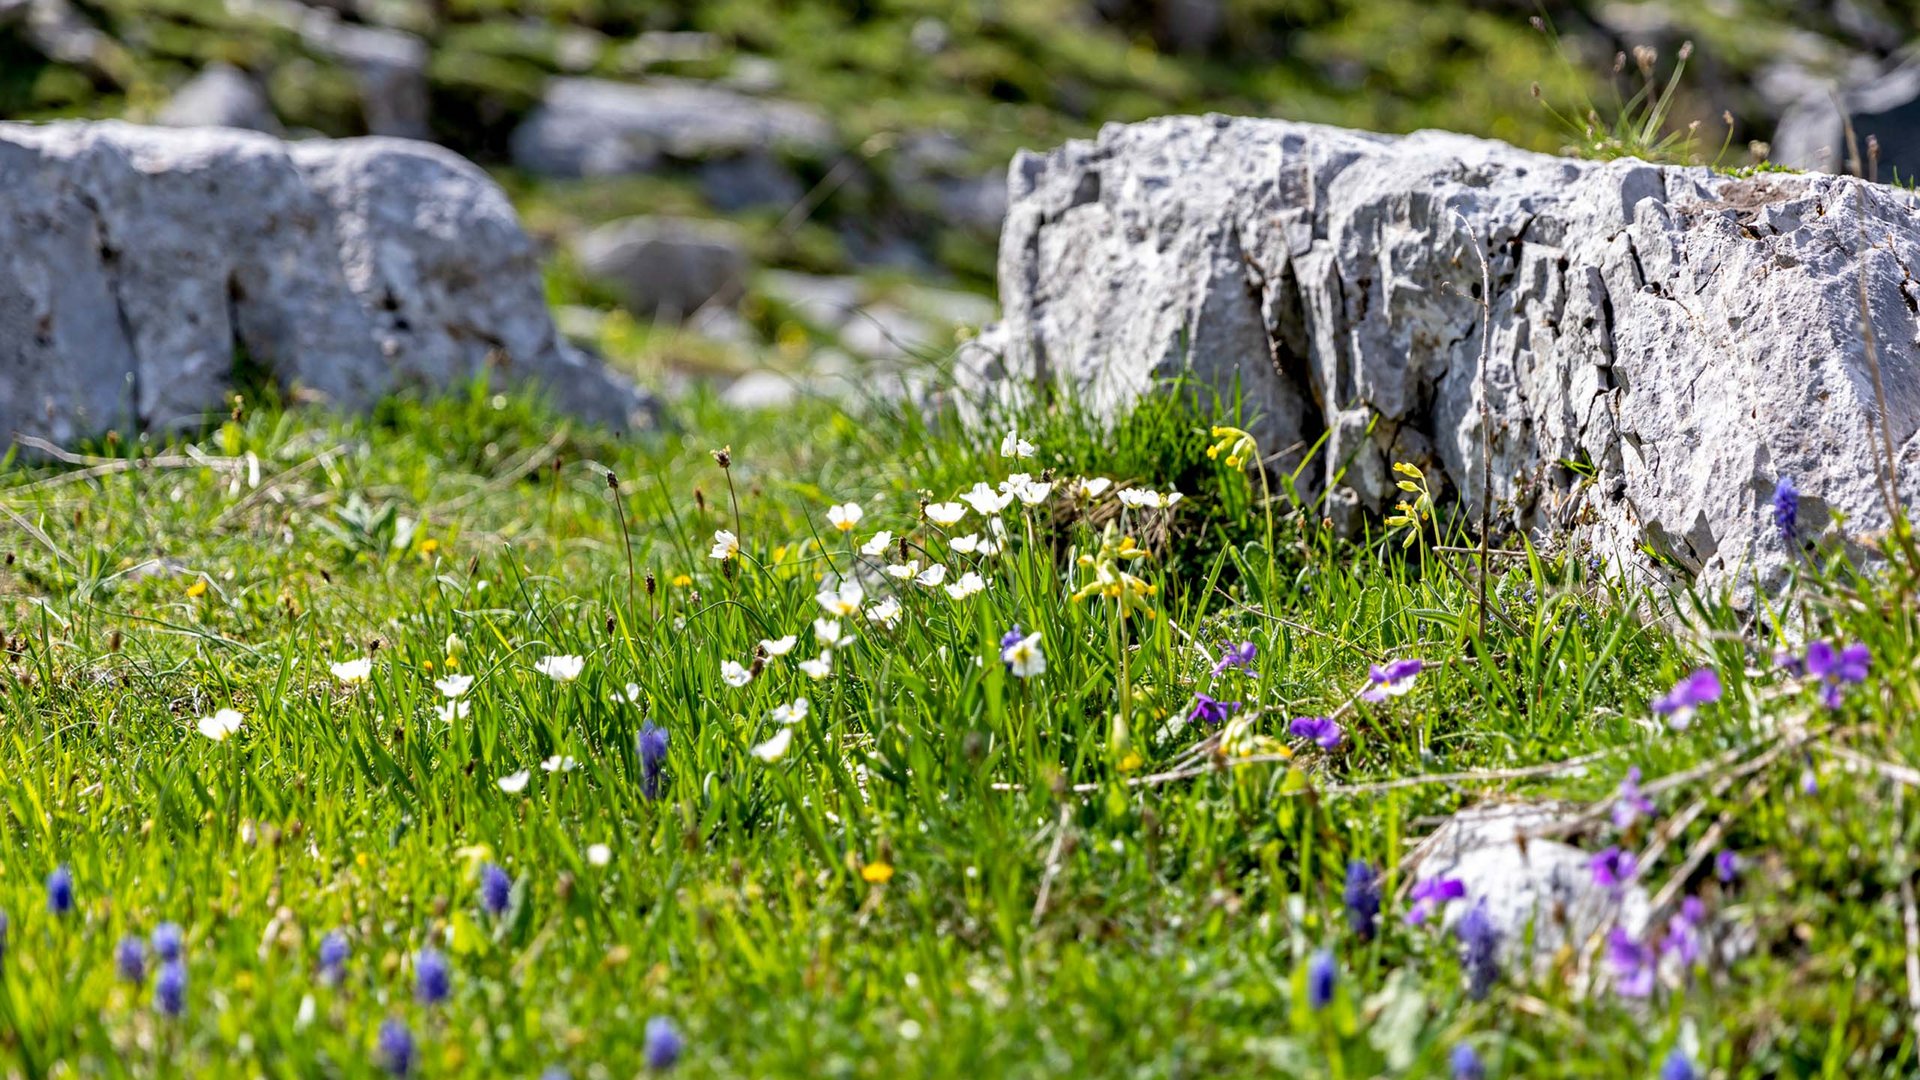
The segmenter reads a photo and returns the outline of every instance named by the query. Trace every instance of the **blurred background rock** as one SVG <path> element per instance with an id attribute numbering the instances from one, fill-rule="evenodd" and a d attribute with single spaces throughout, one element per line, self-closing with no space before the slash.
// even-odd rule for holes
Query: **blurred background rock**
<path id="1" fill-rule="evenodd" d="M 506 187 L 549 258 L 548 291 L 564 331 L 665 390 L 707 385 L 744 404 L 773 405 L 798 392 L 866 393 L 906 357 L 942 355 L 993 314 L 992 285 L 1007 160 L 1017 147 L 1047 147 L 1111 122 L 1202 110 L 1276 116 L 1393 132 L 1432 126 L 1598 157 L 1633 152 L 1720 166 L 1822 168 L 1904 179 L 1920 172 L 1920 6 L 1888 0 L 1612 0 L 815 0 L 0 0 L 0 119 L 114 116 L 159 124 L 237 126 L 295 138 L 370 134 L 432 139 L 481 163 Z M 1608 127 L 1645 87 L 1663 88 L 1690 41 L 1685 74 L 1651 134 Z M 1861 136 L 1849 153 L 1843 116 Z"/>

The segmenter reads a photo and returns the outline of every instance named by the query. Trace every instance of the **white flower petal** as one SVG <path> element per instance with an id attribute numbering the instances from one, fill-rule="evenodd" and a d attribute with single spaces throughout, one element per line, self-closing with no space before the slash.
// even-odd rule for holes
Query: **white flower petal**
<path id="1" fill-rule="evenodd" d="M 751 752 L 753 756 L 764 762 L 771 763 L 777 761 L 786 754 L 793 740 L 793 728 L 783 727 L 778 730 L 766 741 L 752 748 Z"/>
<path id="2" fill-rule="evenodd" d="M 530 770 L 521 770 L 499 777 L 496 782 L 501 790 L 509 794 L 517 794 L 525 790 L 530 779 Z"/>

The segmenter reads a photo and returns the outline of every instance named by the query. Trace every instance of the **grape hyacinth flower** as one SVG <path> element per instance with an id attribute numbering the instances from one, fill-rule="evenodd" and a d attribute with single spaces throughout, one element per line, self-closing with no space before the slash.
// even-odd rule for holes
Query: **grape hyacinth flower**
<path id="1" fill-rule="evenodd" d="M 1665 695 L 1654 700 L 1651 705 L 1654 712 L 1666 717 L 1668 725 L 1675 730 L 1686 730 L 1700 706 L 1719 700 L 1723 691 L 1716 673 L 1710 668 L 1701 668 L 1684 677 Z"/>
<path id="2" fill-rule="evenodd" d="M 1659 1076 L 1659 1080 L 1697 1080 L 1697 1073 L 1691 1061 L 1683 1051 L 1676 1046 L 1664 1061 Z"/>
<path id="3" fill-rule="evenodd" d="M 663 1016 L 656 1016 L 649 1019 L 645 1027 L 643 1053 L 648 1068 L 656 1072 L 663 1072 L 675 1067 L 684 1052 L 684 1039 L 671 1019 Z"/>
<path id="4" fill-rule="evenodd" d="M 350 945 L 344 933 L 337 929 L 327 933 L 321 940 L 318 950 L 319 973 L 322 980 L 331 985 L 337 985 L 345 975 L 344 967 L 350 955 Z"/>
<path id="5" fill-rule="evenodd" d="M 1355 859 L 1348 863 L 1343 900 L 1347 910 L 1350 927 L 1362 941 L 1371 941 L 1376 931 L 1377 919 L 1382 903 L 1380 876 L 1371 865 L 1363 860 Z"/>
<path id="6" fill-rule="evenodd" d="M 1321 1011 L 1332 1002 L 1335 988 L 1336 970 L 1335 960 L 1330 950 L 1320 949 L 1310 958 L 1307 970 L 1307 994 L 1309 1007 L 1316 1012 Z"/>
<path id="7" fill-rule="evenodd" d="M 483 908 L 490 915 L 497 918 L 506 912 L 511 896 L 512 880 L 503 869 L 492 863 L 486 863 L 480 871 L 479 893 Z"/>
<path id="8" fill-rule="evenodd" d="M 1384 666 L 1376 664 L 1370 666 L 1369 687 L 1360 694 L 1361 698 L 1371 702 L 1381 702 L 1406 693 L 1411 690 L 1414 678 L 1425 668 L 1424 662 L 1418 659 L 1395 660 Z"/>
<path id="9" fill-rule="evenodd" d="M 1845 686 L 1864 682 L 1871 666 L 1871 652 L 1864 643 L 1855 643 L 1837 651 L 1827 641 L 1815 641 L 1808 648 L 1803 668 L 1808 676 L 1821 682 L 1821 701 L 1828 709 L 1838 708 L 1842 702 Z"/>
<path id="10" fill-rule="evenodd" d="M 416 997 L 423 1003 L 429 1005 L 439 1004 L 447 1000 L 451 992 L 451 970 L 449 962 L 443 954 L 429 947 L 421 950 L 416 957 Z"/>
<path id="11" fill-rule="evenodd" d="M 56 916 L 63 916 L 70 913 L 74 906 L 74 885 L 72 872 L 68 866 L 62 864 L 54 869 L 46 879 L 45 886 L 48 912 Z"/>
<path id="12" fill-rule="evenodd" d="M 1411 896 L 1414 902 L 1404 918 L 1409 925 L 1421 925 L 1429 915 L 1449 901 L 1465 897 L 1465 884 L 1458 879 L 1444 878 L 1431 878 L 1417 883 L 1412 889 Z"/>
<path id="13" fill-rule="evenodd" d="M 1303 717 L 1293 719 L 1289 725 L 1289 733 L 1296 737 L 1307 738 L 1322 748 L 1330 750 L 1340 747 L 1344 740 L 1343 728 L 1335 721 L 1326 717 Z"/>
<path id="14" fill-rule="evenodd" d="M 1737 853 L 1731 850 L 1723 850 L 1716 855 L 1715 862 L 1715 873 L 1719 881 L 1724 884 L 1730 884 L 1735 881 L 1741 871 L 1741 860 Z"/>
<path id="15" fill-rule="evenodd" d="M 1449 1067 L 1452 1080 L 1485 1080 L 1485 1070 L 1483 1062 L 1470 1044 L 1460 1043 L 1452 1049 L 1449 1059 Z"/>
<path id="16" fill-rule="evenodd" d="M 642 792 L 645 799 L 654 800 L 660 798 L 660 784 L 668 747 L 668 734 L 665 728 L 655 724 L 650 720 L 644 723 L 636 739 L 637 748 L 642 768 Z"/>
<path id="17" fill-rule="evenodd" d="M 1499 975 L 1498 956 L 1501 935 L 1487 911 L 1485 901 L 1481 900 L 1456 923 L 1454 933 L 1461 946 L 1461 963 L 1468 977 L 1470 998 L 1477 1001 L 1484 999 Z"/>
<path id="18" fill-rule="evenodd" d="M 1775 528 L 1782 541 L 1790 544 L 1796 539 L 1800 492 L 1790 478 L 1780 477 L 1777 482 L 1772 498 L 1772 509 Z"/>
<path id="19" fill-rule="evenodd" d="M 151 934 L 150 943 L 154 954 L 162 963 L 180 960 L 184 943 L 184 930 L 175 922 L 162 922 L 155 927 Z"/>
<path id="20" fill-rule="evenodd" d="M 1241 702 L 1222 702 L 1204 693 L 1196 693 L 1196 702 L 1188 716 L 1189 722 L 1207 724 L 1216 726 L 1224 723 L 1240 708 Z"/>
<path id="21" fill-rule="evenodd" d="M 1236 670 L 1246 671 L 1257 659 L 1257 646 L 1250 640 L 1235 646 L 1228 646 L 1224 651 L 1212 670 L 1214 676 L 1219 677 L 1229 670 Z"/>
<path id="22" fill-rule="evenodd" d="M 410 1075 L 414 1067 L 416 1052 L 414 1037 L 404 1021 L 396 1017 L 390 1017 L 383 1022 L 378 1032 L 377 1042 L 381 1066 L 393 1077 L 403 1077 Z"/>
<path id="23" fill-rule="evenodd" d="M 1623 927 L 1615 926 L 1609 936 L 1607 946 L 1609 962 L 1613 970 L 1615 991 L 1623 997 L 1643 998 L 1649 996 L 1654 988 L 1656 972 L 1656 957 L 1653 950 L 1637 941 Z"/>
<path id="24" fill-rule="evenodd" d="M 1594 883 L 1602 887 L 1617 890 L 1623 888 L 1637 873 L 1637 857 L 1633 852 L 1614 845 L 1590 857 L 1588 864 Z"/>
<path id="25" fill-rule="evenodd" d="M 1627 829 L 1642 816 L 1651 815 L 1655 809 L 1653 803 L 1641 793 L 1639 782 L 1642 774 L 1639 766 L 1630 767 L 1625 777 L 1619 785 L 1611 813 L 1612 820 L 1617 829 Z"/>
<path id="26" fill-rule="evenodd" d="M 127 982 L 139 984 L 144 982 L 146 971 L 146 952 L 145 943 L 136 935 L 127 935 L 122 937 L 116 946 L 114 955 L 116 969 L 120 977 Z"/>
<path id="27" fill-rule="evenodd" d="M 160 967 L 154 986 L 153 999 L 155 1008 L 161 1013 L 170 1017 L 177 1017 L 183 1014 L 188 983 L 187 973 L 184 963 L 178 959 L 164 964 Z"/>

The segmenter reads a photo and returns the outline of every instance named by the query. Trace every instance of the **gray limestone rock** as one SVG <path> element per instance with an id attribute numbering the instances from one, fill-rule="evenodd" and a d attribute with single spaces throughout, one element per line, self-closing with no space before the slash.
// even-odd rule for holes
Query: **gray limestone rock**
<path id="1" fill-rule="evenodd" d="M 823 158 L 837 145 L 833 127 L 822 113 L 797 103 L 755 97 L 707 84 L 661 78 L 638 86 L 585 78 L 558 78 L 549 83 L 542 102 L 514 132 L 512 150 L 516 165 L 536 175 L 560 178 L 650 172 L 666 159 L 693 162 L 756 155 L 777 159 L 786 155 Z"/>
<path id="2" fill-rule="evenodd" d="M 738 299 L 747 278 L 749 259 L 739 232 L 727 222 L 658 217 L 637 217 L 612 222 L 587 232 L 575 243 L 574 251 L 583 271 L 613 287 L 628 310 L 642 317 L 674 322 L 689 317 L 709 304 L 730 305 Z"/>
<path id="3" fill-rule="evenodd" d="M 177 127 L 228 127 L 278 134 L 281 128 L 264 91 L 249 75 L 227 64 L 213 63 L 177 89 L 155 119 L 159 125 Z"/>
<path id="4" fill-rule="evenodd" d="M 1905 506 L 1920 502 L 1920 260 L 1920 216 L 1913 193 L 1832 175 L 1728 177 L 1697 169 L 1556 159 L 1485 140 L 1431 131 L 1398 138 L 1291 122 L 1206 116 L 1109 126 L 1095 139 L 1015 158 L 1010 171 L 1011 208 L 1000 246 L 1001 321 L 965 351 L 960 368 L 962 405 L 981 409 L 1046 379 L 1064 386 L 1095 414 L 1113 415 L 1176 375 L 1222 395 L 1237 389 L 1272 466 L 1291 470 L 1325 433 L 1307 488 L 1375 514 L 1394 502 L 1390 462 L 1430 455 L 1436 481 L 1477 513 L 1483 482 L 1483 436 L 1491 443 L 1491 491 L 1499 521 L 1515 528 L 1574 532 L 1615 563 L 1654 570 L 1642 543 L 1702 585 L 1774 586 L 1796 554 L 1773 527 L 1769 499 L 1780 476 L 1801 489 L 1801 537 L 1860 551 L 1889 521 L 1881 490 L 1874 379 L 1862 331 L 1863 276 Z M 1481 315 L 1479 250 L 1491 261 L 1491 326 Z"/>
<path id="5" fill-rule="evenodd" d="M 377 138 L 291 143 L 234 129 L 147 128 L 116 122 L 0 125 L 0 430 L 64 442 L 119 426 L 169 428 L 224 410 L 238 361 L 264 367 L 286 386 L 354 409 L 400 389 L 446 391 L 485 373 L 503 383 L 539 386 L 563 408 L 618 429 L 652 425 L 654 406 L 645 394 L 561 341 L 546 310 L 535 251 L 503 194 L 480 170 L 448 151 L 422 143 Z"/>

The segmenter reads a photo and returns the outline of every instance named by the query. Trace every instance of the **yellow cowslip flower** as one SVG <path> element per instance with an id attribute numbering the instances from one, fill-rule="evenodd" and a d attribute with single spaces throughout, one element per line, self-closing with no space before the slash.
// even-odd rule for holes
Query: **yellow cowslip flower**
<path id="1" fill-rule="evenodd" d="M 191 598 L 197 598 L 205 594 L 208 590 L 208 585 L 205 577 L 196 577 L 186 590 L 186 595 Z"/>
<path id="2" fill-rule="evenodd" d="M 1109 522 L 1103 534 L 1101 548 L 1094 554 L 1081 556 L 1077 561 L 1079 566 L 1092 570 L 1092 578 L 1070 597 L 1075 602 L 1095 597 L 1113 600 L 1122 619 L 1128 618 L 1136 609 L 1151 619 L 1157 615 L 1147 604 L 1147 599 L 1157 595 L 1156 586 L 1122 569 L 1125 562 L 1148 557 L 1148 552 L 1140 548 L 1131 536 L 1119 536 L 1113 523 Z"/>
<path id="3" fill-rule="evenodd" d="M 894 875 L 894 869 L 889 863 L 882 861 L 867 863 L 861 870 L 862 879 L 870 884 L 881 885 L 889 882 Z"/>
<path id="4" fill-rule="evenodd" d="M 1226 465 L 1236 468 L 1248 463 L 1258 461 L 1257 441 L 1245 430 L 1230 426 L 1218 425 L 1210 428 L 1210 436 L 1218 441 L 1208 447 L 1207 456 L 1211 459 L 1217 459 L 1224 454 Z"/>

